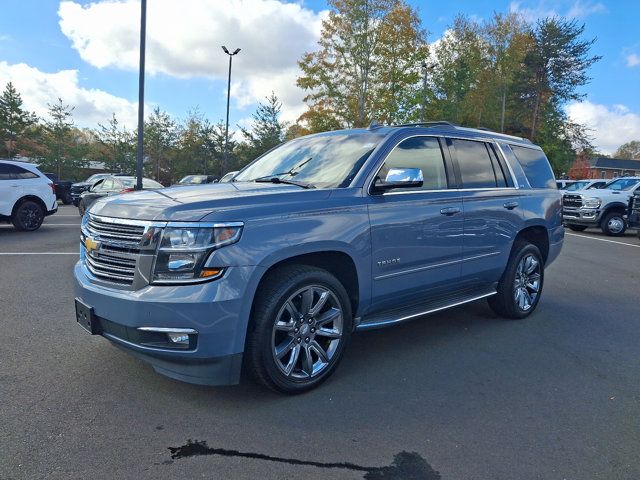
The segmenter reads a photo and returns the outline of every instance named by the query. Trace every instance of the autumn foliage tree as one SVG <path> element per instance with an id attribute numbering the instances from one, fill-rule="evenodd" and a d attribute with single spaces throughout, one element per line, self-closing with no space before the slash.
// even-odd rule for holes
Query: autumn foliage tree
<path id="1" fill-rule="evenodd" d="M 590 170 L 590 164 L 586 154 L 582 153 L 577 156 L 568 172 L 569 179 L 584 179 L 589 178 Z"/>

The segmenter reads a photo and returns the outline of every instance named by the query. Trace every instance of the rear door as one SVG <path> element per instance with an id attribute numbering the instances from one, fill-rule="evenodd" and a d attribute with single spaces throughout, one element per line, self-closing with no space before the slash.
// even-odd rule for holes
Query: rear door
<path id="1" fill-rule="evenodd" d="M 10 216 L 14 205 L 17 199 L 21 197 L 22 193 L 22 187 L 20 181 L 15 173 L 15 165 L 4 163 L 0 163 L 0 215 Z"/>
<path id="2" fill-rule="evenodd" d="M 376 176 L 384 180 L 389 168 L 418 168 L 422 171 L 424 182 L 422 188 L 392 190 L 383 194 L 369 195 L 369 212 L 371 228 L 372 256 L 372 311 L 397 306 L 412 301 L 425 300 L 442 289 L 448 289 L 459 281 L 463 226 L 462 203 L 460 193 L 454 189 L 454 174 L 449 160 L 445 161 L 442 142 L 437 137 L 413 136 L 400 141 L 386 158 Z"/>
<path id="3" fill-rule="evenodd" d="M 463 284 L 484 286 L 498 281 L 507 264 L 513 240 L 524 224 L 519 195 L 507 165 L 501 155 L 497 145 L 490 141 L 452 138 L 447 140 L 454 162 L 460 185 L 464 211 L 464 232 L 461 280 Z"/>

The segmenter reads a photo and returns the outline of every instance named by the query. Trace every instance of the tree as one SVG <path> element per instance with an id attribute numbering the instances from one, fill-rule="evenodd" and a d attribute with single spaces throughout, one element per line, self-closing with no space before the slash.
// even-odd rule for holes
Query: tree
<path id="1" fill-rule="evenodd" d="M 620 146 L 616 151 L 614 155 L 616 158 L 629 159 L 640 159 L 640 141 L 637 140 L 628 142 Z"/>
<path id="2" fill-rule="evenodd" d="M 589 178 L 591 167 L 586 154 L 580 153 L 576 158 L 568 172 L 569 179 L 582 179 Z"/>
<path id="3" fill-rule="evenodd" d="M 602 57 L 590 56 L 590 50 L 596 39 L 581 40 L 585 28 L 584 24 L 580 25 L 575 21 L 553 17 L 538 21 L 533 31 L 534 46 L 525 57 L 523 77 L 527 84 L 523 91 L 528 98 L 531 115 L 530 138 L 535 140 L 538 132 L 541 114 L 544 110 L 547 103 L 551 102 L 561 106 L 568 101 L 581 99 L 585 96 L 577 90 L 591 81 L 586 71 Z"/>
<path id="4" fill-rule="evenodd" d="M 278 145 L 284 141 L 287 125 L 279 121 L 282 105 L 273 91 L 270 96 L 266 97 L 266 103 L 259 103 L 256 112 L 252 115 L 253 121 L 250 129 L 240 128 L 245 141 L 239 153 L 244 163 L 248 163 L 272 148 Z"/>
<path id="5" fill-rule="evenodd" d="M 426 33 L 420 27 L 420 21 L 416 11 L 409 7 L 404 0 L 330 0 L 329 4 L 332 9 L 322 24 L 322 31 L 317 51 L 305 54 L 299 62 L 302 74 L 297 81 L 298 86 L 309 92 L 305 99 L 310 109 L 299 118 L 312 131 L 327 127 L 363 127 L 378 119 L 391 120 L 408 115 L 416 96 L 410 95 L 410 88 L 414 87 L 419 78 L 421 61 L 427 58 Z"/>
<path id="6" fill-rule="evenodd" d="M 170 173 L 170 158 L 178 138 L 178 131 L 177 126 L 168 113 L 161 111 L 157 105 L 145 123 L 145 133 L 144 137 L 145 145 L 145 151 L 148 161 L 147 169 L 150 175 L 160 182 L 170 183 L 172 179 Z"/>
<path id="7" fill-rule="evenodd" d="M 49 118 L 45 120 L 44 127 L 44 154 L 41 160 L 41 165 L 46 169 L 54 169 L 59 177 L 63 178 L 63 169 L 67 174 L 83 165 L 84 160 L 82 153 L 78 147 L 79 143 L 77 140 L 77 129 L 75 128 L 72 114 L 74 107 L 64 104 L 62 99 L 58 97 L 58 102 L 53 104 L 48 104 L 48 112 Z"/>
<path id="8" fill-rule="evenodd" d="M 23 109 L 23 102 L 21 96 L 10 81 L 6 86 L 0 97 L 0 157 L 5 157 L 12 158 L 17 154 L 20 142 L 25 134 L 29 129 L 37 120 L 35 115 Z"/>
<path id="9" fill-rule="evenodd" d="M 105 163 L 106 170 L 119 173 L 131 173 L 135 172 L 135 167 L 136 135 L 130 130 L 125 127 L 121 127 L 116 115 L 113 113 L 111 118 L 106 125 L 99 123 L 97 134 L 98 142 L 94 149 L 93 154 L 94 159 Z"/>

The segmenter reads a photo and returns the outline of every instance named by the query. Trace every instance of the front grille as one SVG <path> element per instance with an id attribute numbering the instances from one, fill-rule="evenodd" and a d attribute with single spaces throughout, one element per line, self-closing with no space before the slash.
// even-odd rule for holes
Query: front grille
<path id="1" fill-rule="evenodd" d="M 582 207 L 582 199 L 580 195 L 575 195 L 565 194 L 563 197 L 563 206 L 565 207 L 574 208 L 578 208 Z"/>
<path id="2" fill-rule="evenodd" d="M 131 246 L 138 246 L 141 240 L 145 230 L 145 226 L 110 222 L 99 220 L 90 215 L 86 226 L 87 232 L 93 237 L 104 242 L 113 242 L 119 244 L 125 244 Z"/>
<path id="3" fill-rule="evenodd" d="M 134 279 L 136 264 L 136 258 L 130 258 L 120 257 L 93 251 L 95 252 L 88 252 L 85 258 L 87 268 L 94 276 L 111 282 L 131 285 Z"/>
<path id="4" fill-rule="evenodd" d="M 632 213 L 636 213 L 640 214 L 640 195 L 634 195 L 632 198 L 631 203 L 631 207 Z"/>

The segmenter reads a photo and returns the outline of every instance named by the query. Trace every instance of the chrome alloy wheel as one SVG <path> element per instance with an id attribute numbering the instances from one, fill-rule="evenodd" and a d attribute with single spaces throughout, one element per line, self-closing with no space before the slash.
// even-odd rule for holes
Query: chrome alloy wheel
<path id="1" fill-rule="evenodd" d="M 622 232 L 625 226 L 624 221 L 621 217 L 611 217 L 607 223 L 608 230 L 612 233 L 614 234 L 618 234 Z"/>
<path id="2" fill-rule="evenodd" d="M 279 310 L 272 332 L 272 353 L 279 370 L 288 377 L 303 380 L 313 378 L 325 370 L 336 353 L 343 334 L 343 312 L 336 295 L 325 287 L 315 285 L 305 287 L 292 294 Z"/>
<path id="3" fill-rule="evenodd" d="M 517 266 L 514 284 L 514 299 L 517 306 L 524 311 L 528 311 L 535 303 L 539 293 L 541 277 L 541 265 L 539 260 L 533 254 L 526 254 L 520 261 Z"/>

